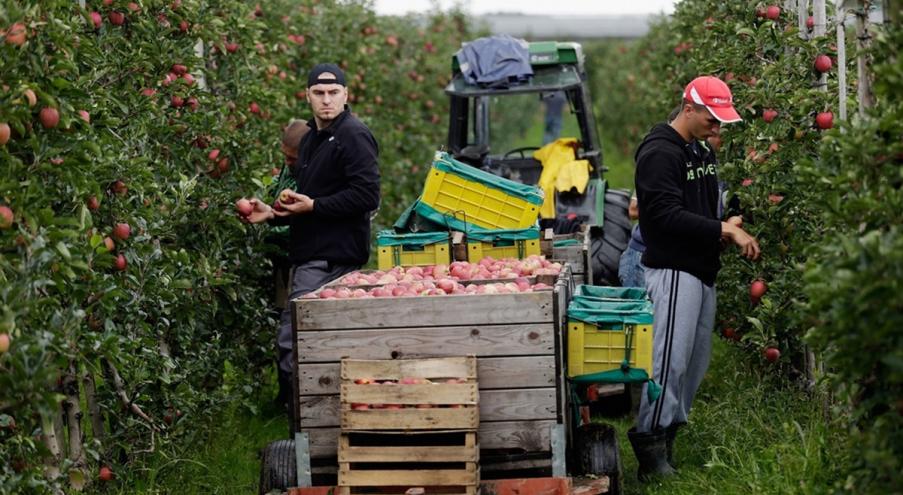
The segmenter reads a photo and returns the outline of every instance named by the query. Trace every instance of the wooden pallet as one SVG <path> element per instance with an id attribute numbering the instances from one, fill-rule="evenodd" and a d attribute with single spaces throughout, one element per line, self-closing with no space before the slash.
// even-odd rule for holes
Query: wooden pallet
<path id="1" fill-rule="evenodd" d="M 344 432 L 340 434 L 338 458 L 338 493 L 348 495 L 356 493 L 360 490 L 380 488 L 379 493 L 404 493 L 411 488 L 424 488 L 427 493 L 451 493 L 471 495 L 477 493 L 480 480 L 479 461 L 479 447 L 476 431 L 408 431 L 404 432 Z"/>

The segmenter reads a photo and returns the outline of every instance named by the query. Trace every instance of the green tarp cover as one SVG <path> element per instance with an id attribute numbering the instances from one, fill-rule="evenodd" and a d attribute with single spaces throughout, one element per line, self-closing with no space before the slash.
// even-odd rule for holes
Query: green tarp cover
<path id="1" fill-rule="evenodd" d="M 553 247 L 563 247 L 574 246 L 582 244 L 582 241 L 575 239 L 563 239 L 561 240 L 553 241 Z"/>
<path id="2" fill-rule="evenodd" d="M 567 312 L 568 318 L 599 326 L 606 326 L 616 331 L 627 324 L 646 325 L 653 323 L 652 304 L 648 302 L 614 302 L 582 301 L 574 298 L 569 306 Z"/>
<path id="3" fill-rule="evenodd" d="M 378 246 L 396 246 L 400 245 L 409 246 L 425 246 L 448 241 L 450 237 L 448 232 L 427 232 L 419 233 L 397 234 L 390 230 L 382 230 L 377 235 L 377 242 Z"/>
<path id="4" fill-rule="evenodd" d="M 491 242 L 503 240 L 508 241 L 539 239 L 540 233 L 539 228 L 529 228 L 525 229 L 505 229 L 472 231 L 467 234 L 468 239 L 484 242 Z"/>
<path id="5" fill-rule="evenodd" d="M 478 169 L 460 162 L 456 160 L 446 153 L 439 151 L 435 156 L 433 167 L 448 173 L 452 173 L 470 180 L 499 190 L 533 204 L 542 206 L 544 200 L 544 193 L 540 188 L 515 182 Z"/>
<path id="6" fill-rule="evenodd" d="M 410 205 L 399 217 L 393 225 L 395 232 L 401 234 L 406 233 L 429 232 L 439 232 L 446 231 L 449 229 L 443 224 L 438 224 L 433 222 L 428 219 L 421 216 L 415 210 L 420 198 Z"/>
<path id="7" fill-rule="evenodd" d="M 629 300 L 645 300 L 647 295 L 646 290 L 639 287 L 613 287 L 585 285 L 578 285 L 575 290 L 574 296 L 586 296 L 594 298 Z"/>

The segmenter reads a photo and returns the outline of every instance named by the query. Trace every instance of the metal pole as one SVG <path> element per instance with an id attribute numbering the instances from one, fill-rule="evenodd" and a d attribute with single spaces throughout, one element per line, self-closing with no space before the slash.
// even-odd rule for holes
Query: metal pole
<path id="1" fill-rule="evenodd" d="M 798 22 L 799 34 L 800 38 L 805 40 L 809 39 L 808 29 L 806 25 L 808 17 L 808 0 L 798 0 L 797 8 L 798 18 Z"/>
<path id="2" fill-rule="evenodd" d="M 842 6 L 838 6 L 836 17 L 837 26 L 836 27 L 836 34 L 838 77 L 839 119 L 844 122 L 847 118 L 846 58 L 845 45 L 845 13 Z"/>

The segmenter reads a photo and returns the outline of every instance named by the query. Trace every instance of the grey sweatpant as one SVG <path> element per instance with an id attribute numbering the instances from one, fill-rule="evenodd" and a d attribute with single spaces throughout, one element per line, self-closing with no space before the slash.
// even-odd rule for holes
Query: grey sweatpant
<path id="1" fill-rule="evenodd" d="M 316 290 L 327 283 L 360 268 L 360 266 L 336 265 L 320 260 L 316 260 L 293 266 L 289 276 L 291 280 L 291 287 L 288 297 L 289 301 Z M 294 337 L 292 326 L 292 313 L 293 307 L 287 303 L 281 314 L 279 331 L 277 337 L 277 352 L 280 372 L 291 373 L 294 367 L 293 360 L 293 350 L 292 341 Z"/>
<path id="2" fill-rule="evenodd" d="M 646 432 L 677 423 L 685 424 L 693 400 L 709 365 L 716 306 L 716 289 L 706 285 L 689 273 L 676 270 L 645 268 L 645 284 L 654 306 L 653 378 L 662 388 L 662 395 L 654 402 L 649 403 L 644 385 L 637 422 L 637 432 Z"/>

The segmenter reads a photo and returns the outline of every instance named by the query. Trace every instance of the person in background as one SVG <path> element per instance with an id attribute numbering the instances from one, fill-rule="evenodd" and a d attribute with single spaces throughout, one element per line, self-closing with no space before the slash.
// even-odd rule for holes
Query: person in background
<path id="1" fill-rule="evenodd" d="M 741 120 L 733 105 L 730 88 L 718 78 L 705 76 L 694 79 L 685 87 L 680 111 L 671 123 L 663 123 L 655 125 L 637 149 L 635 181 L 639 208 L 639 220 L 646 249 L 641 259 L 645 268 L 645 286 L 654 306 L 653 341 L 653 379 L 661 388 L 661 395 L 653 402 L 643 393 L 635 427 L 628 431 L 628 438 L 639 462 L 638 477 L 647 481 L 651 476 L 674 474 L 673 445 L 678 428 L 686 423 L 693 400 L 709 364 L 716 306 L 715 280 L 720 267 L 721 243 L 725 240 L 739 247 L 741 255 L 751 260 L 759 259 L 760 250 L 757 240 L 732 221 L 720 221 L 720 196 L 715 153 L 702 144 L 709 138 L 719 134 L 721 125 Z"/>
<path id="2" fill-rule="evenodd" d="M 563 109 L 567 99 L 563 91 L 554 91 L 554 92 L 543 94 L 542 98 L 545 108 L 543 145 L 547 144 L 555 140 L 559 137 L 562 127 Z"/>
<path id="3" fill-rule="evenodd" d="M 283 190 L 273 207 L 257 198 L 249 200 L 254 209 L 245 219 L 251 223 L 267 222 L 273 225 L 289 225 L 288 255 L 291 265 L 289 300 L 300 297 L 343 275 L 358 269 L 368 261 L 370 252 L 370 213 L 378 208 L 380 199 L 380 178 L 378 166 L 378 144 L 369 129 L 353 115 L 346 104 L 348 96 L 345 75 L 336 64 L 319 64 L 312 68 L 308 76 L 307 99 L 315 117 L 307 122 L 309 129 L 300 142 L 297 159 L 291 168 L 296 187 Z M 291 307 L 282 311 L 277 341 L 279 386 L 293 392 L 293 374 L 295 363 Z M 294 432 L 294 400 L 287 400 L 291 428 Z"/>

